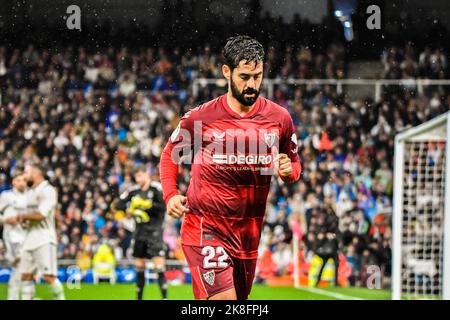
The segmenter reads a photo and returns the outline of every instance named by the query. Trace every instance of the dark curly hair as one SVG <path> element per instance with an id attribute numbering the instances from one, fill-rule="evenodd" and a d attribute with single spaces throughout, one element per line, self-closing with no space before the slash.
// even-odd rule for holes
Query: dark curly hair
<path id="1" fill-rule="evenodd" d="M 260 42 L 253 38 L 249 36 L 245 35 L 237 35 L 227 39 L 227 42 L 222 51 L 225 60 L 225 64 L 229 66 L 231 71 L 239 65 L 240 61 L 245 60 L 246 63 L 253 62 L 262 62 L 264 59 L 264 49 Z"/>

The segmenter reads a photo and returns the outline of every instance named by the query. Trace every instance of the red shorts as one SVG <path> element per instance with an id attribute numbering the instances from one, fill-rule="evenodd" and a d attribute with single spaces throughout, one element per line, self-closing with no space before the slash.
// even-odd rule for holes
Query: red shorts
<path id="1" fill-rule="evenodd" d="M 191 272 L 193 292 L 196 299 L 205 299 L 224 291 L 235 288 L 238 301 L 247 299 L 250 293 L 255 275 L 256 263 L 257 259 L 237 259 L 229 256 L 221 245 L 215 246 L 208 245 L 202 246 L 192 246 L 183 244 L 182 247 Z"/>

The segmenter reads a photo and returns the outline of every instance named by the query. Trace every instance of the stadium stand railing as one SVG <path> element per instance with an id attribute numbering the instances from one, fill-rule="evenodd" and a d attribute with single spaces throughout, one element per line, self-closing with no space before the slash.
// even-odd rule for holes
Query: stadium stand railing
<path id="1" fill-rule="evenodd" d="M 331 85 L 336 86 L 337 93 L 340 94 L 344 91 L 344 86 L 372 86 L 374 94 L 373 97 L 375 101 L 380 102 L 383 86 L 402 86 L 416 89 L 419 94 L 423 94 L 426 87 L 431 86 L 450 86 L 450 79 L 264 79 L 263 86 L 267 93 L 267 98 L 270 99 L 274 98 L 275 86 L 283 84 L 288 85 Z M 209 85 L 215 85 L 218 87 L 224 87 L 228 84 L 224 79 L 202 78 L 193 79 L 192 90 L 194 97 L 197 97 L 199 92 L 200 88 Z"/>

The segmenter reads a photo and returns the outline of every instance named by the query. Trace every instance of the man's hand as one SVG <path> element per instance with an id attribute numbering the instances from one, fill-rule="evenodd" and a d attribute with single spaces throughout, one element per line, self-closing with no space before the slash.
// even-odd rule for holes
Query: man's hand
<path id="1" fill-rule="evenodd" d="M 290 158 L 285 154 L 283 153 L 281 153 L 277 155 L 275 159 L 275 164 L 277 164 L 278 170 L 279 175 L 285 177 L 289 176 L 292 172 L 292 166 Z"/>
<path id="2" fill-rule="evenodd" d="M 167 204 L 167 211 L 170 216 L 176 219 L 181 218 L 184 214 L 189 212 L 189 209 L 184 206 L 185 205 L 187 201 L 187 197 L 180 195 L 176 195 L 171 198 L 170 199 Z"/>

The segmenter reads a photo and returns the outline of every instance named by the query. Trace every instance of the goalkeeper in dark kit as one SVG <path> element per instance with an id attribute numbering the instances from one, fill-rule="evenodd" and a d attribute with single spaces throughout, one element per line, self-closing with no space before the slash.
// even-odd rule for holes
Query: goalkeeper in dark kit
<path id="1" fill-rule="evenodd" d="M 147 260 L 151 260 L 154 266 L 154 269 L 158 276 L 158 282 L 162 295 L 162 299 L 167 299 L 167 282 L 164 274 L 165 268 L 165 258 L 167 249 L 163 239 L 163 225 L 166 208 L 162 196 L 161 185 L 157 182 L 152 180 L 150 174 L 145 166 L 141 165 L 136 168 L 134 177 L 137 185 L 122 193 L 117 201 L 113 202 L 112 207 L 113 211 L 121 210 L 125 211 L 133 216 L 136 222 L 136 227 L 133 238 L 134 243 L 133 250 L 133 256 L 135 259 L 135 266 L 137 274 L 137 299 L 142 300 L 145 283 L 145 272 Z"/>

